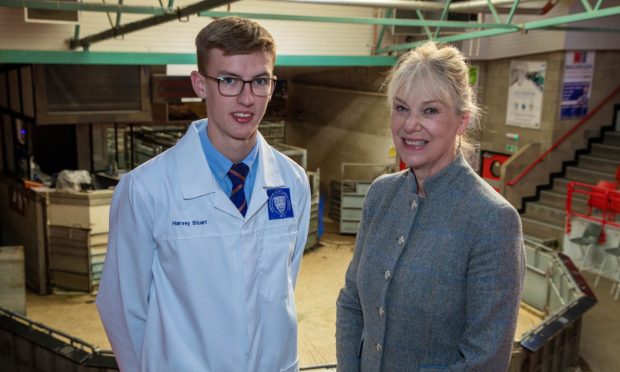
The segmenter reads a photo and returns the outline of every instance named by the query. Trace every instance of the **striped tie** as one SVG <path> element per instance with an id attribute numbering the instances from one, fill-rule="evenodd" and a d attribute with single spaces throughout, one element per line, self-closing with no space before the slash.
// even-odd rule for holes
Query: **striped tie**
<path id="1" fill-rule="evenodd" d="M 249 171 L 249 167 L 243 163 L 238 163 L 233 165 L 227 174 L 230 179 L 232 183 L 232 189 L 231 193 L 230 198 L 233 203 L 237 208 L 242 215 L 245 216 L 247 209 L 247 204 L 244 191 L 244 185 L 247 175 Z"/>

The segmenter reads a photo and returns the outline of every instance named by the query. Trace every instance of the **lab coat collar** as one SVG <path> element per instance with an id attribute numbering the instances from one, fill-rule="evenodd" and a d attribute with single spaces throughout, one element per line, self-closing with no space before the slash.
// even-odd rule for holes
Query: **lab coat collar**
<path id="1" fill-rule="evenodd" d="M 176 150 L 175 155 L 175 160 L 180 176 L 180 184 L 184 199 L 192 199 L 206 194 L 215 192 L 219 186 L 218 185 L 205 158 L 200 141 L 198 125 L 201 122 L 193 122 L 188 129 L 186 133 L 179 141 L 173 150 Z"/>
<path id="2" fill-rule="evenodd" d="M 218 191 L 220 187 L 217 183 L 205 158 L 201 145 L 198 130 L 199 122 L 195 122 L 190 125 L 187 132 L 175 147 L 175 159 L 180 176 L 181 187 L 184 199 L 190 199 Z M 254 213 L 267 201 L 267 194 L 265 189 L 285 186 L 279 164 L 274 153 L 275 151 L 266 141 L 259 132 L 257 138 L 259 160 L 254 187 L 248 211 L 245 217 L 249 217 Z"/>
<path id="3" fill-rule="evenodd" d="M 257 140 L 259 148 L 259 157 L 257 173 L 248 210 L 246 213 L 246 219 L 252 217 L 268 200 L 266 189 L 281 187 L 285 186 L 280 170 L 279 163 L 274 154 L 275 150 L 269 145 L 260 133 L 258 133 Z"/>

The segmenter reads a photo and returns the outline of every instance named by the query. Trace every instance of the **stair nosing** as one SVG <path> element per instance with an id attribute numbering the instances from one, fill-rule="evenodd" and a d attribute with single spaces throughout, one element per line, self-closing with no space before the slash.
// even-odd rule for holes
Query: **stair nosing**
<path id="1" fill-rule="evenodd" d="M 607 176 L 611 175 L 613 179 L 614 177 L 615 179 L 615 174 L 613 171 L 610 173 L 593 170 L 589 168 L 584 168 L 576 166 L 570 166 L 566 168 L 568 169 L 575 169 L 583 171 L 587 173 L 592 173 L 596 175 L 602 175 Z M 583 182 L 581 181 L 580 181 L 578 182 Z"/>
<path id="2" fill-rule="evenodd" d="M 533 205 L 536 205 L 537 207 L 541 207 L 545 209 L 551 209 L 565 213 L 565 209 L 561 208 L 552 207 L 547 205 L 541 204 L 537 201 L 533 202 L 527 204 Z"/>
<path id="3" fill-rule="evenodd" d="M 601 143 L 594 143 L 593 142 L 592 147 L 613 148 L 612 149 L 620 150 L 620 144 L 619 146 L 607 144 Z"/>
<path id="4" fill-rule="evenodd" d="M 591 159 L 598 161 L 600 161 L 610 163 L 615 163 L 620 164 L 620 159 L 614 159 L 602 157 L 595 156 L 590 154 L 586 154 L 588 155 L 582 155 L 581 154 L 580 159 L 584 158 Z"/>
<path id="5" fill-rule="evenodd" d="M 552 224 L 535 219 L 521 216 L 521 220 L 523 221 L 524 220 L 528 222 L 534 223 L 545 226 L 550 228 L 559 230 L 564 231 L 564 226 L 559 226 Z"/>

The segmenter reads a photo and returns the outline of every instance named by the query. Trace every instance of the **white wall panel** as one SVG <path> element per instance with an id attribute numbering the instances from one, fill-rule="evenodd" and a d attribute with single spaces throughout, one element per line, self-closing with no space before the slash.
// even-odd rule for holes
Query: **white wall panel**
<path id="1" fill-rule="evenodd" d="M 369 25 L 362 25 L 264 20 L 256 20 L 269 30 L 276 40 L 279 54 L 312 55 L 368 55 L 373 43 L 374 27 Z M 90 51 L 185 53 L 194 53 L 193 40 L 198 31 L 209 22 L 212 18 L 193 16 L 186 22 L 173 21 L 129 34 L 116 40 L 112 39 L 92 44 Z M 0 8 L 0 49 L 35 50 L 68 50 L 65 40 L 73 36 L 74 28 L 70 25 L 25 23 L 22 9 L 8 8 Z M 247 12 L 323 16 L 360 17 L 372 17 L 373 10 L 369 8 L 319 5 L 248 0 L 231 3 L 228 9 L 234 12 Z M 96 12 L 81 12 L 80 37 L 85 37 L 106 30 L 111 27 L 106 13 Z M 125 24 L 149 16 L 134 14 L 123 14 L 121 23 Z M 132 1 L 131 5 L 157 6 L 157 1 Z M 175 6 L 183 7 L 198 0 L 177 0 Z M 110 17 L 114 23 L 117 15 L 111 12 Z M 228 7 L 221 7 L 212 10 L 226 11 Z"/>
<path id="2" fill-rule="evenodd" d="M 35 50 L 67 50 L 67 46 L 64 41 L 72 36 L 74 31 L 73 25 L 34 23 L 26 23 L 24 20 L 24 10 L 17 8 L 4 8 L 0 7 L 0 49 Z"/>

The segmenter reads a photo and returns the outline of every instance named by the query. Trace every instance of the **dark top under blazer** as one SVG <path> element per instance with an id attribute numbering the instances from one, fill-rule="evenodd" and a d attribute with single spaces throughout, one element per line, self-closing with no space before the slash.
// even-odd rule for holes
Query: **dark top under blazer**
<path id="1" fill-rule="evenodd" d="M 426 198 L 417 196 L 415 175 L 409 170 L 381 177 L 372 184 L 365 202 L 353 257 L 337 302 L 337 349 L 338 371 L 350 372 L 407 371 L 505 371 L 509 364 L 525 272 L 525 260 L 521 224 L 517 211 L 498 193 L 477 175 L 460 154 L 451 164 L 425 181 Z"/>

